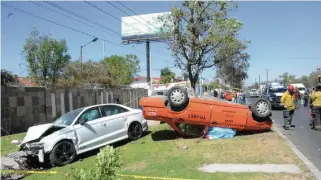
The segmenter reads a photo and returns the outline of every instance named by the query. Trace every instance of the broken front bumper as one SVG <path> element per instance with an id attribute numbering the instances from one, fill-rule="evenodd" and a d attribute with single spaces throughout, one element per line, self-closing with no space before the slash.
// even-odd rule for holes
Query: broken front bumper
<path id="1" fill-rule="evenodd" d="M 20 151 L 11 153 L 7 156 L 10 158 L 13 158 L 19 165 L 20 167 L 25 168 L 31 168 L 29 167 L 39 163 L 44 163 L 44 157 L 45 153 L 44 152 L 44 148 L 43 143 L 27 143 L 23 145 L 22 145 L 20 149 Z"/>

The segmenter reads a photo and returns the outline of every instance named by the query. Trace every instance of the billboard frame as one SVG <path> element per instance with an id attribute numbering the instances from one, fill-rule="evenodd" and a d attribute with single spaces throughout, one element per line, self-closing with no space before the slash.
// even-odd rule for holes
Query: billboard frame
<path id="1" fill-rule="evenodd" d="M 156 35 L 157 34 L 153 35 L 151 33 L 150 37 L 143 38 L 138 36 L 144 36 L 142 35 L 132 35 L 133 38 L 131 39 L 130 37 L 126 36 L 123 37 L 123 33 L 121 36 L 122 36 L 121 44 L 125 45 L 134 44 L 139 44 L 146 43 L 146 52 L 147 76 L 147 83 L 150 83 L 150 88 L 152 83 L 151 78 L 151 60 L 150 55 L 151 57 L 150 50 L 150 42 L 158 42 L 171 41 L 171 39 L 165 39 L 161 37 Z M 135 19 L 134 16 L 128 16 L 125 18 L 131 18 Z M 152 24 L 151 23 L 145 20 L 148 24 Z M 164 13 L 172 13 L 170 12 L 161 12 Z M 154 14 L 161 14 L 159 13 L 151 13 Z M 138 16 L 143 16 L 141 15 L 135 15 Z M 147 15 L 149 14 L 144 14 Z M 123 23 L 122 21 L 121 23 Z M 123 18 L 122 19 L 123 21 Z M 138 37 L 135 37 L 136 36 Z"/>

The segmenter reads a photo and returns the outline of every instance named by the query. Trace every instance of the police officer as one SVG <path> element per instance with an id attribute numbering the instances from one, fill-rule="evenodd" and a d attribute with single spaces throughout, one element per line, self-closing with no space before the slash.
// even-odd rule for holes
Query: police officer
<path id="1" fill-rule="evenodd" d="M 314 119 L 313 118 L 314 124 L 314 129 L 318 131 L 321 131 L 321 85 L 319 82 L 316 87 L 315 92 L 312 93 L 311 98 L 311 107 Z"/>
<path id="2" fill-rule="evenodd" d="M 288 90 L 283 94 L 281 98 L 281 102 L 284 106 L 286 108 L 283 112 L 284 122 L 284 128 L 285 130 L 289 130 L 291 126 L 292 120 L 294 113 L 294 111 L 296 108 L 295 104 L 296 100 L 294 92 L 295 89 L 293 85 L 289 85 L 288 88 Z"/>

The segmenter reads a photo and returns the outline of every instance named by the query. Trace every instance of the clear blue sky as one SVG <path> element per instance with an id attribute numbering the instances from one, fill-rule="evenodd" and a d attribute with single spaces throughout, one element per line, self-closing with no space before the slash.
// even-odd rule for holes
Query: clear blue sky
<path id="1" fill-rule="evenodd" d="M 269 74 L 269 79 L 276 79 L 280 73 L 288 72 L 297 76 L 308 75 L 312 71 L 321 66 L 321 2 L 238 2 L 239 8 L 230 14 L 239 19 L 244 25 L 240 34 L 240 39 L 247 39 L 253 41 L 247 51 L 251 56 L 249 72 L 249 78 L 245 84 L 250 84 L 261 75 L 261 80 L 266 80 L 266 75 L 265 68 L 270 69 Z M 25 41 L 34 26 L 43 34 L 50 34 L 57 39 L 66 39 L 69 50 L 73 60 L 79 59 L 80 50 L 80 46 L 93 39 L 92 38 L 74 31 L 67 29 L 2 6 L 1 15 L 2 30 L 1 43 L 1 66 L 21 76 L 27 76 L 26 63 L 21 53 Z M 43 17 L 119 44 L 122 37 L 112 36 L 109 34 L 87 26 L 38 6 L 29 2 L 4 2 L 8 4 Z M 83 2 L 72 2 L 88 11 L 83 11 L 65 2 L 54 2 L 70 10 L 78 13 L 102 24 L 121 33 L 121 25 L 120 21 L 114 19 Z M 173 67 L 173 59 L 165 44 L 159 43 L 153 43 L 151 46 L 153 76 L 159 76 L 161 68 L 166 66 Z M 141 59 L 141 70 L 140 75 L 146 76 L 146 63 L 145 44 L 135 45 L 129 45 L 124 49 L 107 43 L 105 55 L 114 55 L 112 54 L 124 55 L 130 53 L 135 53 Z M 143 14 L 169 11 L 170 7 L 173 3 L 169 1 L 157 2 L 125 2 L 121 2 L 138 14 Z M 83 51 L 83 60 L 93 59 L 97 61 L 103 57 L 103 45 L 102 41 L 98 41 L 85 47 Z M 119 18 L 127 15 L 105 2 L 91 2 L 95 5 Z M 216 69 L 208 69 L 202 75 L 207 78 L 212 78 Z M 43 5 L 60 12 L 65 13 L 43 2 L 38 2 Z M 110 2 L 124 10 L 133 16 L 131 12 L 123 8 L 116 2 Z M 180 75 L 181 71 L 177 69 L 173 68 L 176 74 Z M 13 13 L 11 16 L 7 17 L 9 13 Z"/>

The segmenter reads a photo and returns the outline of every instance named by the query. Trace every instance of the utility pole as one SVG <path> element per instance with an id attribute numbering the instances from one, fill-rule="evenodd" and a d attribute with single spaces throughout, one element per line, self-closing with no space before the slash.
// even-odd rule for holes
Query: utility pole
<path id="1" fill-rule="evenodd" d="M 265 69 L 266 71 L 267 85 L 269 81 L 268 80 L 268 71 L 271 69 Z"/>
<path id="2" fill-rule="evenodd" d="M 266 85 L 267 93 L 269 93 L 268 80 L 268 73 L 269 69 L 265 69 L 267 74 L 266 76 L 267 80 Z"/>
<path id="3" fill-rule="evenodd" d="M 259 77 L 259 86 L 261 82 L 260 81 L 260 74 Z"/>

